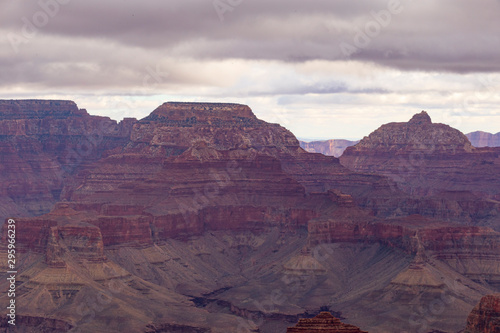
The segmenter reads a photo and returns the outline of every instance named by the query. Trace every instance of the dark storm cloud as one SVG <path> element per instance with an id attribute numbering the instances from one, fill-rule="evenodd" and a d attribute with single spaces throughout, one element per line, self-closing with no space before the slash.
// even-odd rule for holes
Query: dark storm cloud
<path id="1" fill-rule="evenodd" d="M 212 83 L 208 74 L 204 77 L 185 69 L 179 69 L 174 60 L 204 62 L 236 59 L 277 61 L 283 63 L 298 63 L 310 60 L 329 60 L 334 61 L 357 60 L 405 70 L 446 71 L 461 73 L 472 72 L 500 72 L 500 24 L 498 20 L 499 1 L 489 0 L 474 2 L 465 0 L 421 1 L 376 0 L 368 1 L 291 0 L 283 1 L 243 0 L 204 0 L 192 1 L 170 0 L 153 0 L 140 2 L 131 0 L 86 1 L 66 0 L 41 0 L 37 1 L 7 1 L 0 5 L 0 36 L 2 43 L 0 54 L 0 78 L 3 85 L 17 84 L 103 87 L 131 87 L 141 85 L 150 71 L 161 71 L 157 66 L 168 66 L 168 76 L 162 77 L 161 83 L 193 84 Z M 338 89 L 329 87 L 325 91 Z"/>

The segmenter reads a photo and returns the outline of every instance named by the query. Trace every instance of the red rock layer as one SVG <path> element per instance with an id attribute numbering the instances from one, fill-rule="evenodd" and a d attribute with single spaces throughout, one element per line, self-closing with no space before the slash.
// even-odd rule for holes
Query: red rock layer
<path id="1" fill-rule="evenodd" d="M 48 212 L 58 200 L 63 187 L 69 176 L 77 172 L 85 165 L 100 158 L 105 151 L 121 146 L 128 140 L 132 124 L 136 120 L 128 119 L 119 124 L 108 118 L 88 115 L 86 111 L 78 108 L 74 102 L 68 101 L 12 100 L 0 100 L 0 153 L 3 159 L 0 165 L 0 214 L 21 216 L 38 215 Z"/>
<path id="2" fill-rule="evenodd" d="M 180 103 L 168 102 L 160 106 L 149 116 L 139 121 L 132 130 L 130 142 L 123 151 L 129 154 L 136 154 L 159 157 L 178 155 L 199 142 L 205 142 L 207 146 L 219 150 L 228 150 L 235 149 L 250 150 L 274 157 L 280 161 L 283 171 L 302 184 L 307 192 L 324 192 L 330 189 L 340 189 L 344 192 L 353 195 L 361 204 L 373 207 L 378 211 L 391 210 L 383 205 L 390 197 L 394 197 L 395 188 L 385 177 L 355 173 L 343 167 L 336 158 L 319 154 L 308 154 L 300 147 L 299 142 L 291 132 L 277 124 L 270 124 L 256 118 L 248 106 L 237 104 L 205 103 Z M 152 161 L 150 167 L 156 163 Z"/>
<path id="3" fill-rule="evenodd" d="M 296 326 L 287 329 L 287 333 L 349 333 L 368 333 L 353 325 L 347 324 L 342 323 L 339 319 L 334 317 L 328 312 L 322 312 L 314 318 L 308 319 L 300 319 Z"/>
<path id="4" fill-rule="evenodd" d="M 355 146 L 347 148 L 341 159 L 342 165 L 359 172 L 368 172 L 386 175 L 395 180 L 405 190 L 425 195 L 438 193 L 443 190 L 468 191 L 493 196 L 500 194 L 499 181 L 500 149 L 489 148 L 477 149 L 472 146 L 467 137 L 457 130 L 443 124 L 433 124 L 429 116 L 424 111 L 414 116 L 408 123 L 392 123 L 384 125 L 363 139 Z"/>
<path id="5" fill-rule="evenodd" d="M 305 228 L 309 220 L 319 214 L 318 208 L 331 200 L 327 195 L 307 196 L 302 186 L 282 172 L 279 161 L 273 157 L 241 150 L 219 151 L 202 144 L 191 148 L 181 155 L 167 158 L 161 167 L 155 167 L 155 173 L 137 174 L 129 172 L 135 167 L 125 162 L 122 156 L 114 155 L 102 160 L 90 174 L 84 173 L 77 188 L 66 193 L 71 201 L 65 204 L 72 208 L 66 215 L 68 221 L 81 221 L 98 227 L 101 233 L 104 246 L 125 245 L 146 246 L 173 237 L 187 237 L 200 234 L 207 230 L 257 230 L 265 225 L 280 226 L 287 228 Z M 39 251 L 45 246 L 51 228 L 68 222 L 60 218 L 65 205 L 59 205 L 55 211 L 40 218 L 23 219 L 18 222 L 23 231 L 19 242 L 28 244 L 31 249 Z M 38 235 L 27 240 L 28 235 Z M 127 158 L 128 162 L 137 160 Z"/>
<path id="6" fill-rule="evenodd" d="M 119 124 L 107 118 L 90 116 L 71 101 L 51 101 L 26 100 L 22 101 L 0 101 L 0 152 L 5 156 L 0 181 L 3 185 L 0 200 L 0 213 L 11 216 L 39 215 L 48 211 L 60 197 L 61 189 L 66 186 L 63 198 L 68 199 L 74 189 L 78 188 L 80 180 L 72 178 L 84 168 L 87 179 L 91 177 L 104 189 L 129 181 L 150 177 L 163 167 L 164 159 L 169 156 L 178 156 L 197 143 L 202 142 L 217 150 L 241 149 L 275 157 L 281 162 L 282 169 L 304 186 L 307 192 L 322 191 L 337 188 L 351 194 L 363 204 L 368 204 L 372 207 L 387 201 L 391 193 L 386 180 L 380 176 L 355 174 L 341 166 L 336 158 L 306 153 L 292 133 L 277 124 L 270 124 L 256 118 L 249 107 L 237 104 L 203 103 L 166 103 L 157 108 L 151 115 L 138 122 L 133 119 L 126 119 Z M 90 170 L 89 165 L 106 156 L 113 156 L 122 166 L 118 172 L 107 171 L 106 179 L 101 179 Z M 91 170 L 100 170 L 98 164 Z M 384 207 L 375 210 L 388 210 Z"/>
<path id="7" fill-rule="evenodd" d="M 472 145 L 476 147 L 499 147 L 500 145 L 500 133 L 493 134 L 485 132 L 479 131 L 478 131 L 466 134 Z"/>
<path id="8" fill-rule="evenodd" d="M 318 216 L 317 206 L 328 200 L 328 196 L 312 199 L 308 192 L 325 192 L 334 187 L 358 197 L 372 197 L 372 205 L 392 193 L 385 177 L 355 174 L 341 166 L 337 158 L 303 152 L 293 134 L 280 126 L 259 121 L 247 106 L 235 104 L 197 103 L 165 103 L 144 119 L 134 125 L 129 142 L 122 150 L 110 152 L 109 156 L 83 170 L 64 190 L 62 197 L 71 202 L 74 209 L 92 209 L 99 215 L 99 219 L 89 222 L 100 227 L 105 245 L 133 242 L 146 244 L 166 238 L 200 234 L 205 230 L 255 228 L 257 224 L 304 226 L 311 217 Z M 113 228 L 106 225 L 115 225 L 132 227 L 129 232 L 110 234 Z"/>
<path id="9" fill-rule="evenodd" d="M 414 255 L 425 254 L 446 263 L 458 272 L 477 282 L 486 282 L 492 286 L 500 286 L 500 273 L 497 268 L 500 264 L 500 233 L 486 227 L 462 227 L 416 216 L 381 222 L 375 222 L 368 217 L 360 214 L 355 215 L 351 213 L 348 215 L 341 215 L 334 219 L 326 220 L 317 219 L 309 222 L 308 226 L 309 244 L 312 247 L 322 243 L 333 243 L 344 242 L 369 244 L 376 243 L 403 250 L 408 253 Z"/>
<path id="10" fill-rule="evenodd" d="M 130 138 L 130 142 L 127 146 L 127 152 L 140 152 L 158 156 L 178 155 L 200 141 L 206 142 L 209 146 L 220 150 L 252 147 L 260 151 L 281 151 L 296 150 L 300 145 L 292 133 L 277 124 L 270 124 L 256 118 L 248 106 L 237 104 L 205 103 L 182 103 L 168 102 L 160 106 L 147 117 L 135 124 Z"/>
<path id="11" fill-rule="evenodd" d="M 500 294 L 495 295 L 488 295 L 482 298 L 481 300 L 472 311 L 469 316 L 467 320 L 467 325 L 465 333 L 500 333 Z"/>

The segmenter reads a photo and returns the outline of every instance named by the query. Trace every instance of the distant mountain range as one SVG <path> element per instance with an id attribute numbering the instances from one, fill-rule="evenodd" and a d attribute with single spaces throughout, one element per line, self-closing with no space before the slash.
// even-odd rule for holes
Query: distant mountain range
<path id="1" fill-rule="evenodd" d="M 310 142 L 300 141 L 300 146 L 308 152 L 319 153 L 329 156 L 333 156 L 337 157 L 341 156 L 345 149 L 350 146 L 357 144 L 359 140 L 355 141 L 340 139 L 333 139 L 329 140 L 319 141 L 314 141 Z"/>
<path id="2" fill-rule="evenodd" d="M 302 148 L 309 152 L 315 153 L 319 153 L 330 156 L 340 157 L 347 147 L 357 144 L 359 140 L 354 141 L 341 139 L 333 139 L 329 140 L 313 141 L 308 142 L 304 141 L 299 141 Z M 474 147 L 500 147 L 500 132 L 495 134 L 481 131 L 477 131 L 466 134 L 466 136 Z"/>
<path id="3" fill-rule="evenodd" d="M 471 141 L 472 145 L 476 147 L 496 147 L 500 146 L 500 131 L 499 133 L 493 134 L 486 132 L 480 131 L 477 131 L 466 134 L 467 138 Z"/>

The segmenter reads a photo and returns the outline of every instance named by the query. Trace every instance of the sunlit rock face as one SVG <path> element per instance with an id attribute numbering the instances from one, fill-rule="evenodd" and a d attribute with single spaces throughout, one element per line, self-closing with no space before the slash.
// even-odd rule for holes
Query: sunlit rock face
<path id="1" fill-rule="evenodd" d="M 411 193 L 425 195 L 435 194 L 444 190 L 467 191 L 479 191 L 493 196 L 500 191 L 484 179 L 471 176 L 483 168 L 486 174 L 495 174 L 497 168 L 492 168 L 489 162 L 493 164 L 498 162 L 500 151 L 480 151 L 473 147 L 465 135 L 447 125 L 441 124 L 434 124 L 426 112 L 422 111 L 406 123 L 391 123 L 383 125 L 378 129 L 360 141 L 357 145 L 347 148 L 341 158 L 341 163 L 352 170 L 387 175 L 397 182 L 400 188 Z M 487 162 L 482 164 L 477 161 L 483 159 Z"/>

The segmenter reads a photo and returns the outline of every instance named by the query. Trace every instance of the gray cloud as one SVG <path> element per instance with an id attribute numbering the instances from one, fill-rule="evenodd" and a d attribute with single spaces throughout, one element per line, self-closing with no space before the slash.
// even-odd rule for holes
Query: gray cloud
<path id="1" fill-rule="evenodd" d="M 439 70 L 462 72 L 473 71 L 498 71 L 500 51 L 500 25 L 497 19 L 500 6 L 498 1 L 488 0 L 478 3 L 465 0 L 425 1 L 401 1 L 397 12 L 384 21 L 383 17 L 375 14 L 389 9 L 391 1 L 299 1 L 295 0 L 279 1 L 233 1 L 228 3 L 242 3 L 223 13 L 222 23 L 212 0 L 185 1 L 177 0 L 164 1 L 155 0 L 138 3 L 130 0 L 112 0 L 106 1 L 88 0 L 84 1 L 72 1 L 65 5 L 60 5 L 58 11 L 40 31 L 38 35 L 46 35 L 69 39 L 85 43 L 87 39 L 120 44 L 129 48 L 143 48 L 181 57 L 193 57 L 199 59 L 221 59 L 234 58 L 288 61 L 303 61 L 315 59 L 342 60 L 346 58 L 339 46 L 342 42 L 352 45 L 357 49 L 350 57 L 357 60 L 369 61 L 402 69 Z M 8 33 L 21 35 L 23 24 L 22 17 L 36 23 L 36 14 L 45 10 L 38 3 L 53 3 L 58 0 L 42 0 L 38 2 L 8 2 L 0 13 L 0 22 Z M 364 47 L 357 47 L 355 42 L 371 31 L 377 32 Z M 100 61 L 89 52 L 88 57 L 96 62 Z"/>
<path id="2" fill-rule="evenodd" d="M 367 109 L 378 119 L 382 113 L 385 120 L 392 121 L 388 114 L 408 107 L 423 108 L 427 105 L 440 109 L 457 109 L 458 114 L 482 114 L 497 107 L 500 70 L 500 42 L 499 1 L 444 0 L 440 1 L 380 0 L 341 1 L 321 0 L 191 0 L 150 0 L 141 2 L 130 0 L 41 0 L 37 1 L 4 1 L 0 3 L 0 84 L 3 98 L 78 96 L 95 108 L 107 112 L 125 96 L 139 97 L 131 104 L 142 110 L 149 110 L 156 101 L 167 96 L 188 100 L 212 99 L 254 103 L 259 111 L 297 106 L 297 114 L 308 108 L 319 120 L 325 108 L 338 104 L 342 117 Z M 324 126 L 324 134 L 331 129 L 309 117 L 309 128 Z M 226 12 L 218 11 L 214 4 L 226 3 Z M 296 130 L 300 131 L 305 121 L 297 118 Z M 490 81 L 483 83 L 478 78 L 492 76 Z M 469 123 L 478 129 L 479 119 Z M 468 98 L 467 113 L 461 111 Z M 366 120 L 366 130 L 374 122 Z"/>

